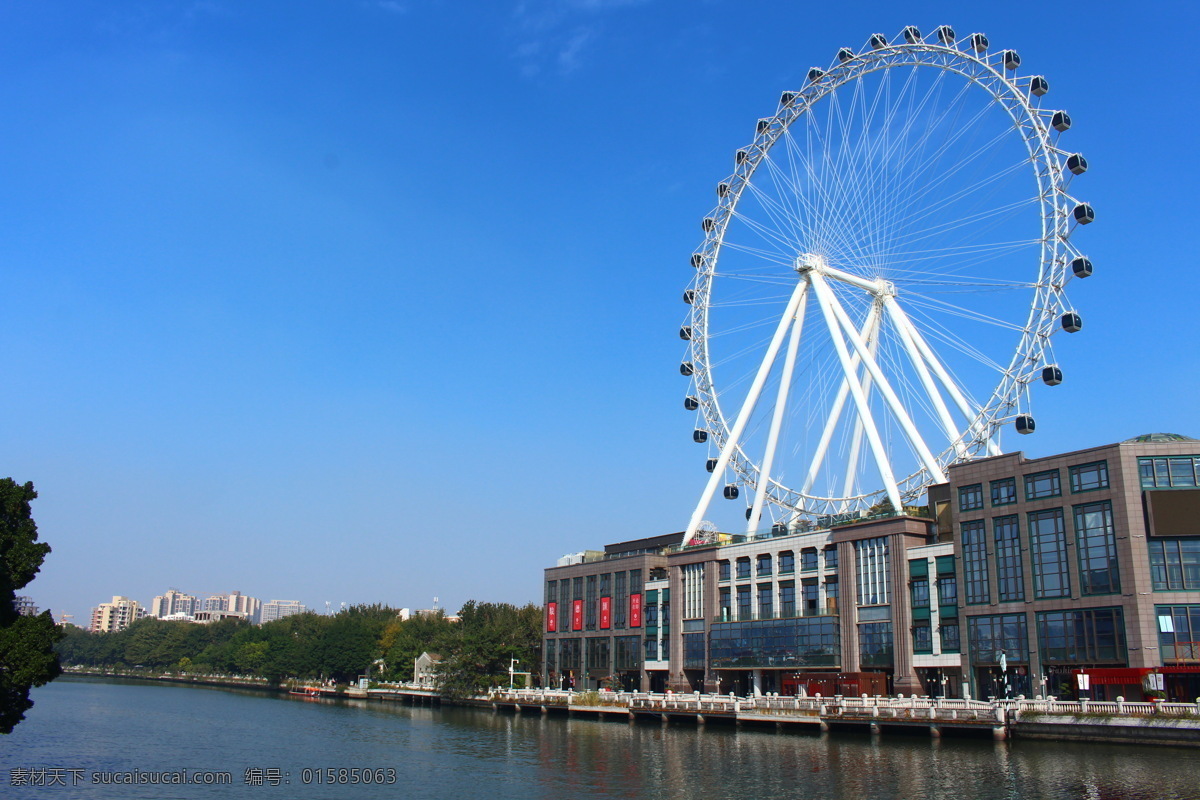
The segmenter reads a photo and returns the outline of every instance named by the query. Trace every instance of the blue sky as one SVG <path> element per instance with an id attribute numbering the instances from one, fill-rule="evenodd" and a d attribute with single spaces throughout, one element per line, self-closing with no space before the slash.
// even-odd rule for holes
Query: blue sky
<path id="1" fill-rule="evenodd" d="M 1034 394 L 1039 431 L 1018 444 L 1038 456 L 1164 430 L 1199 436 L 1194 279 L 1197 67 L 1185 33 L 1200 22 L 1191 4 L 1140 6 L 1136 21 L 1117 5 L 1095 4 L 1087 12 L 936 4 L 593 0 L 502 2 L 46 2 L 0 7 L 0 170 L 7 389 L 0 398 L 3 474 L 36 482 L 39 531 L 55 550 L 29 592 L 41 606 L 83 616 L 114 593 L 147 601 L 170 586 L 201 595 L 237 589 L 259 597 L 420 607 L 477 599 L 522 602 L 540 599 L 540 570 L 566 552 L 683 529 L 707 475 L 681 402 L 681 297 L 714 188 L 783 90 L 800 87 L 807 70 L 878 31 L 893 35 L 906 24 L 986 31 L 995 47 L 1015 47 L 1076 121 L 1069 136 L 1093 167 L 1072 189 L 1095 206 L 1099 221 L 1082 232 L 1097 275 L 1069 289 L 1086 329 L 1055 347 L 1069 381 Z"/>

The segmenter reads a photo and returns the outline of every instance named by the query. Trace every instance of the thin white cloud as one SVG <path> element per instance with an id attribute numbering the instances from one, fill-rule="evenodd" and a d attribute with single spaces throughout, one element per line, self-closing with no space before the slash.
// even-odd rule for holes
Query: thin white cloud
<path id="1" fill-rule="evenodd" d="M 587 53 L 596 40 L 602 36 L 604 17 L 618 10 L 645 4 L 652 0 L 520 0 L 513 9 L 514 35 L 519 41 L 514 53 L 522 74 L 528 77 L 541 74 L 547 66 L 561 74 L 567 75 L 583 66 Z"/>

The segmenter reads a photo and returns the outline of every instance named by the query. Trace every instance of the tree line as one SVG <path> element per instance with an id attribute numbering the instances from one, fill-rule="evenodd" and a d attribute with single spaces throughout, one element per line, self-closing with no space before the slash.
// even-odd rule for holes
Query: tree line
<path id="1" fill-rule="evenodd" d="M 205 624 L 144 618 L 116 633 L 92 633 L 72 625 L 56 647 L 63 665 L 97 668 L 202 674 L 236 674 L 260 677 L 279 684 L 289 679 L 351 682 L 369 671 L 373 680 L 411 681 L 415 659 L 423 652 L 437 653 L 443 659 L 436 669 L 441 691 L 452 698 L 469 696 L 507 682 L 512 657 L 537 670 L 541 637 L 541 609 L 536 606 L 470 602 L 464 606 L 454 622 L 443 613 L 400 619 L 396 610 L 379 604 L 353 606 L 334 615 L 296 614 L 258 626 L 236 618 Z"/>

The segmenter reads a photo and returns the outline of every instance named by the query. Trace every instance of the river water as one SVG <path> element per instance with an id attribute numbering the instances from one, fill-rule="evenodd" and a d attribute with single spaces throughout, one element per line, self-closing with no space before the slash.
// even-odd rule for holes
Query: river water
<path id="1" fill-rule="evenodd" d="M 34 692 L 35 706 L 10 737 L 0 737 L 0 798 L 245 798 L 484 798 L 491 800 L 550 798 L 822 798 L 853 800 L 909 798 L 1087 798 L 1091 800 L 1200 798 L 1200 754 L 1196 750 L 1075 743 L 1053 743 L 839 733 L 828 734 L 605 721 L 506 714 L 474 709 L 434 709 L 371 701 L 318 701 L 254 692 L 152 683 L 63 678 Z M 156 779 L 164 770 L 170 779 L 221 780 L 228 774 L 228 785 L 110 784 L 96 781 Z"/>

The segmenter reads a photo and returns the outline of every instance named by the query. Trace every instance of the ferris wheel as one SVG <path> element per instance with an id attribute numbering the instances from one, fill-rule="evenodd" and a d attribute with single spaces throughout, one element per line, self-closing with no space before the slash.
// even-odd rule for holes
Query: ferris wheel
<path id="1" fill-rule="evenodd" d="M 960 38 L 946 25 L 925 36 L 911 25 L 892 39 L 876 33 L 859 49 L 841 48 L 828 68 L 810 68 L 803 88 L 783 93 L 773 115 L 758 120 L 752 142 L 735 153 L 733 173 L 716 185 L 717 206 L 702 222 L 705 240 L 690 259 L 696 275 L 683 296 L 690 309 L 679 336 L 689 343 L 680 371 L 692 381 L 683 405 L 697 415 L 693 439 L 707 448 L 706 467 L 711 474 L 684 537 L 691 541 L 716 494 L 746 502 L 747 531 L 813 516 L 863 513 L 887 501 L 895 509 L 917 502 L 930 484 L 944 482 L 948 465 L 999 452 L 999 434 L 1010 422 L 1019 434 L 1035 430 L 1028 389 L 1035 381 L 1057 386 L 1064 378 L 1050 345 L 1053 334 L 1081 330 L 1082 316 L 1066 301 L 1066 284 L 1092 274 L 1092 263 L 1070 240 L 1077 228 L 1095 220 L 1092 207 L 1071 195 L 1073 178 L 1087 171 L 1087 159 L 1064 145 L 1071 116 L 1050 103 L 1047 78 L 1023 72 L 1017 51 L 992 49 L 983 33 Z"/>

